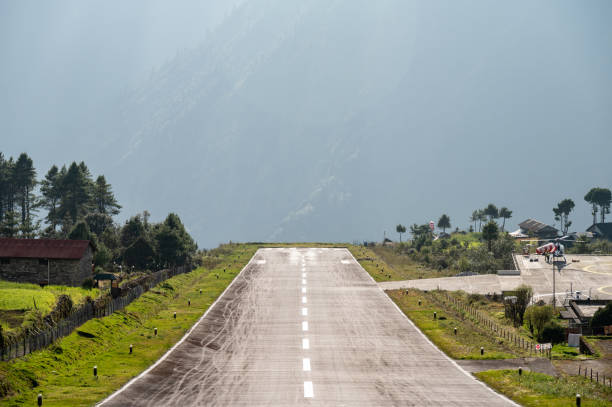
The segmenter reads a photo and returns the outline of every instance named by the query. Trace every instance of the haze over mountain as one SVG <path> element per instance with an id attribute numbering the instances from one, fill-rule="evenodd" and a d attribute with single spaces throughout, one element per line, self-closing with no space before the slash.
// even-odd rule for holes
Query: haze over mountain
<path id="1" fill-rule="evenodd" d="M 244 0 L 181 3 L 181 7 L 162 2 L 66 2 L 49 5 L 19 2 L 0 5 L 0 53 L 7 63 L 0 67 L 0 151 L 14 155 L 26 150 L 39 164 L 83 159 L 112 183 L 126 217 L 145 208 L 160 218 L 170 210 L 178 213 L 202 247 L 229 240 L 340 241 L 380 239 L 385 229 L 389 235 L 397 223 L 424 223 L 448 212 L 453 226 L 467 227 L 470 212 L 491 202 L 515 210 L 509 228 L 530 216 L 552 224 L 552 207 L 567 196 L 576 200 L 573 229 L 582 230 L 590 224 L 590 211 L 582 196 L 593 186 L 612 187 L 612 164 L 609 158 L 612 141 L 612 5 L 607 2 L 417 2 L 402 0 L 363 1 L 359 0 L 329 1 Z M 40 176 L 49 168 L 40 166 Z"/>

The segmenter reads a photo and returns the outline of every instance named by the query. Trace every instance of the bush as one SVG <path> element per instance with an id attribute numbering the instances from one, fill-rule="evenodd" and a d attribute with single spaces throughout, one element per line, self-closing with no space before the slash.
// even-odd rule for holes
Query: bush
<path id="1" fill-rule="evenodd" d="M 550 320 L 544 327 L 542 331 L 541 338 L 542 342 L 550 342 L 554 344 L 561 343 L 565 342 L 565 328 L 554 322 Z"/>
<path id="2" fill-rule="evenodd" d="M 610 325 L 612 325 L 612 303 L 610 303 L 596 311 L 593 317 L 590 322 L 590 327 L 600 327 Z"/>
<path id="3" fill-rule="evenodd" d="M 93 286 L 94 283 L 92 278 L 87 278 L 87 279 L 83 281 L 82 286 L 83 289 L 90 290 L 94 287 Z"/>
<path id="4" fill-rule="evenodd" d="M 469 294 L 467 299 L 469 304 L 471 305 L 475 303 L 481 302 L 483 300 L 483 296 L 479 294 Z"/>
<path id="5" fill-rule="evenodd" d="M 102 243 L 99 243 L 96 252 L 95 252 L 93 261 L 96 266 L 106 266 L 112 259 L 112 254 L 110 250 Z"/>
<path id="6" fill-rule="evenodd" d="M 549 323 L 552 319 L 553 314 L 553 310 L 552 306 L 548 305 L 537 305 L 528 307 L 525 316 L 525 320 L 532 335 L 535 334 L 539 338 L 541 337 L 544 326 Z"/>

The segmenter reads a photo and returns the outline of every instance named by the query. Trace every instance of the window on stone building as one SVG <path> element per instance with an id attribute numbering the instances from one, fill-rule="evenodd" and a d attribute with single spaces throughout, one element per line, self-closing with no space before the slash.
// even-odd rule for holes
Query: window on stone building
<path id="1" fill-rule="evenodd" d="M 1 258 L 0 260 L 0 264 L 4 265 L 9 264 L 10 264 L 10 259 L 8 258 Z"/>
<path id="2" fill-rule="evenodd" d="M 47 259 L 39 259 L 39 264 L 42 265 L 47 265 Z"/>

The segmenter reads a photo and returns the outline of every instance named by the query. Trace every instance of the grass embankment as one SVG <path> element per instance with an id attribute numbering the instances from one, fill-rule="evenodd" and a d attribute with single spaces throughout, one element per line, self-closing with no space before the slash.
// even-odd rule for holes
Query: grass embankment
<path id="1" fill-rule="evenodd" d="M 0 406 L 16 406 L 26 404 L 34 404 L 38 393 L 44 394 L 44 406 L 82 406 L 91 405 L 113 392 L 153 363 L 178 341 L 223 291 L 253 255 L 257 248 L 253 245 L 231 245 L 217 249 L 208 256 L 209 263 L 215 264 L 212 269 L 200 268 L 192 272 L 174 277 L 158 285 L 123 310 L 104 318 L 90 320 L 73 333 L 47 349 L 10 362 L 0 362 L 0 396 L 4 396 L 0 401 Z M 93 378 L 93 365 L 98 366 L 98 379 Z M 132 355 L 128 354 L 130 343 L 134 346 Z M 154 328 L 158 328 L 158 335 L 154 336 Z M 175 311 L 178 318 L 172 318 Z"/>
<path id="2" fill-rule="evenodd" d="M 400 308 L 431 341 L 448 355 L 456 359 L 503 359 L 527 356 L 527 353 L 509 344 L 502 338 L 495 337 L 492 333 L 483 328 L 469 316 L 441 306 L 438 302 L 434 301 L 431 294 L 415 290 L 398 290 L 386 292 Z M 480 347 L 484 347 L 484 355 L 480 354 Z M 433 312 L 437 312 L 437 319 L 433 318 Z M 454 334 L 454 328 L 457 328 L 457 335 Z M 420 299 L 421 305 L 417 304 Z"/>
<path id="3" fill-rule="evenodd" d="M 524 371 L 521 377 L 516 370 L 493 370 L 474 374 L 481 380 L 494 389 L 524 406 L 550 407 L 555 406 L 576 406 L 576 393 L 581 395 L 582 406 L 589 407 L 599 407 L 610 406 L 612 401 L 612 389 L 601 384 L 596 383 L 582 377 L 572 376 L 553 377 L 545 374 Z"/>
<path id="4" fill-rule="evenodd" d="M 377 246 L 373 247 L 367 247 L 348 245 L 347 247 L 365 270 L 378 282 L 385 281 L 397 281 L 415 279 L 443 277 L 451 276 L 457 273 L 448 269 L 438 271 L 419 264 L 414 261 L 407 255 L 397 253 L 392 247 Z"/>
<path id="5" fill-rule="evenodd" d="M 0 281 L 0 323 L 5 331 L 9 331 L 18 328 L 23 324 L 28 312 L 36 309 L 45 315 L 51 311 L 56 303 L 58 297 L 63 294 L 69 295 L 75 307 L 84 302 L 87 295 L 95 299 L 98 295 L 100 290 L 94 289 L 85 289 L 77 287 L 57 286 L 47 286 L 43 288 L 36 284 L 16 283 L 4 281 Z"/>

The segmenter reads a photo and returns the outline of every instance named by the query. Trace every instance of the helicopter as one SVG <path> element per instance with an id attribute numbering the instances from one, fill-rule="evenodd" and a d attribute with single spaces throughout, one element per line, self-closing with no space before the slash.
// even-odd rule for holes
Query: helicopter
<path id="1" fill-rule="evenodd" d="M 554 261 L 560 261 L 564 263 L 568 263 L 565 257 L 565 246 L 561 243 L 564 241 L 575 241 L 575 239 L 569 239 L 573 236 L 566 235 L 561 237 L 545 240 L 549 242 L 540 246 L 535 249 L 536 254 L 545 256 L 547 264 L 549 261 L 550 257 L 552 257 Z M 534 241 L 540 242 L 543 240 L 535 240 Z"/>
<path id="2" fill-rule="evenodd" d="M 567 261 L 565 257 L 565 247 L 561 242 L 564 238 L 559 238 L 554 240 L 554 242 L 550 242 L 546 244 L 536 248 L 536 254 L 545 255 L 547 263 L 551 254 L 554 262 L 556 258 L 557 259 L 563 259 L 563 263 L 566 263 Z"/>

